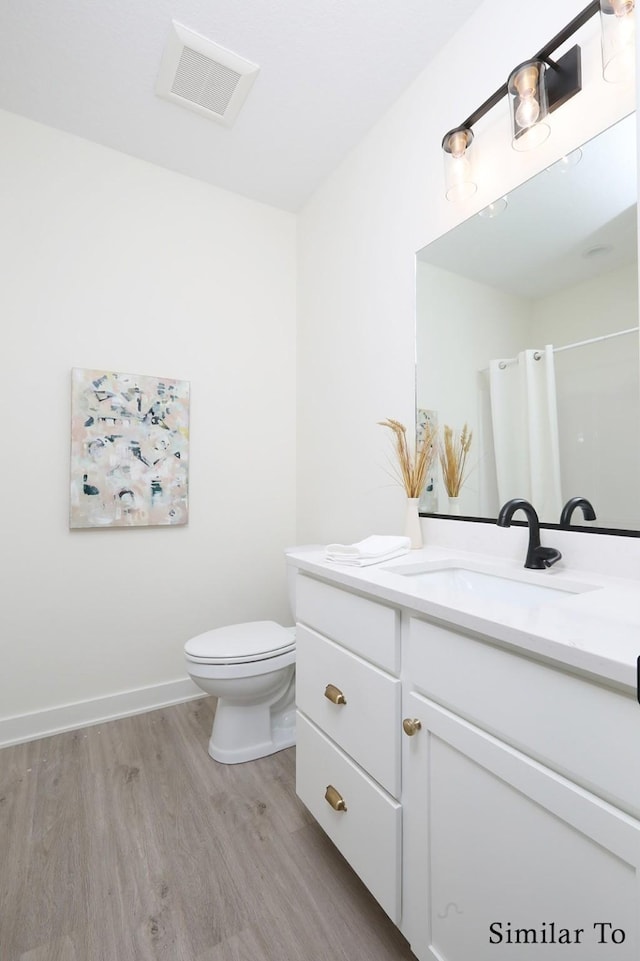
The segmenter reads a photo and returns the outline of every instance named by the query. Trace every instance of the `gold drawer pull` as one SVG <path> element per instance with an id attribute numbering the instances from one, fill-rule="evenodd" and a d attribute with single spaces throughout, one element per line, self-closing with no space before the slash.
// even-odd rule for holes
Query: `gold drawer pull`
<path id="1" fill-rule="evenodd" d="M 325 794 L 325 799 L 335 811 L 342 812 L 347 812 L 347 807 L 343 797 L 341 795 L 332 785 L 328 785 Z"/>
<path id="2" fill-rule="evenodd" d="M 419 719 L 415 719 L 405 718 L 402 723 L 403 729 L 405 733 L 409 736 L 414 736 L 422 727 L 421 723 Z"/>
<path id="3" fill-rule="evenodd" d="M 328 684 L 323 695 L 333 703 L 339 705 L 346 705 L 347 701 L 342 692 L 337 687 L 332 684 Z"/>

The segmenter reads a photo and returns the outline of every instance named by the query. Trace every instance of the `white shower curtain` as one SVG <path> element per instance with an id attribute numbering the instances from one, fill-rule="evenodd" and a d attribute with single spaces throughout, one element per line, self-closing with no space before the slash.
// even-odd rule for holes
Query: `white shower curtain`
<path id="1" fill-rule="evenodd" d="M 492 360 L 489 366 L 491 410 L 499 501 L 501 505 L 513 497 L 523 497 L 532 503 L 541 519 L 547 522 L 559 522 L 562 505 L 554 361 L 552 345 L 547 345 L 543 351 L 526 350 L 519 354 L 516 361 Z M 533 357 L 537 352 L 541 356 L 538 361 Z"/>

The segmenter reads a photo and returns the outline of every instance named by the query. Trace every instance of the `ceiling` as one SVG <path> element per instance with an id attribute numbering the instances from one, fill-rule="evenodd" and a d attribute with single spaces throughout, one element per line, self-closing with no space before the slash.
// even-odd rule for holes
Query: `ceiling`
<path id="1" fill-rule="evenodd" d="M 0 107 L 141 159 L 286 210 L 297 211 L 317 187 L 422 70 L 483 0 L 398 0 L 105 0 L 0 0 Z M 156 96 L 154 89 L 172 19 L 259 66 L 261 70 L 234 125 L 229 128 Z"/>

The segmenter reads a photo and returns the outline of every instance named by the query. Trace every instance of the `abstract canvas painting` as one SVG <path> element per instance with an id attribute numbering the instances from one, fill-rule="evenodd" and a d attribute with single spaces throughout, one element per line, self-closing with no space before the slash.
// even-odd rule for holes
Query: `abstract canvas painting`
<path id="1" fill-rule="evenodd" d="M 182 525 L 188 521 L 189 382 L 176 379 L 74 368 L 72 372 L 72 398 L 70 528 Z"/>

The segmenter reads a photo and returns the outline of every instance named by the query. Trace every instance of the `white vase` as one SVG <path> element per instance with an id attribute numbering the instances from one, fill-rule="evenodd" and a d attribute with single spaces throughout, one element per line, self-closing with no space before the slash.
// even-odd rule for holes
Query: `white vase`
<path id="1" fill-rule="evenodd" d="M 419 514 L 419 498 L 407 498 L 406 509 L 405 535 L 410 538 L 411 549 L 420 549 L 423 545 Z"/>
<path id="2" fill-rule="evenodd" d="M 460 498 L 457 496 L 448 496 L 448 513 L 451 515 L 461 515 L 460 502 Z"/>

